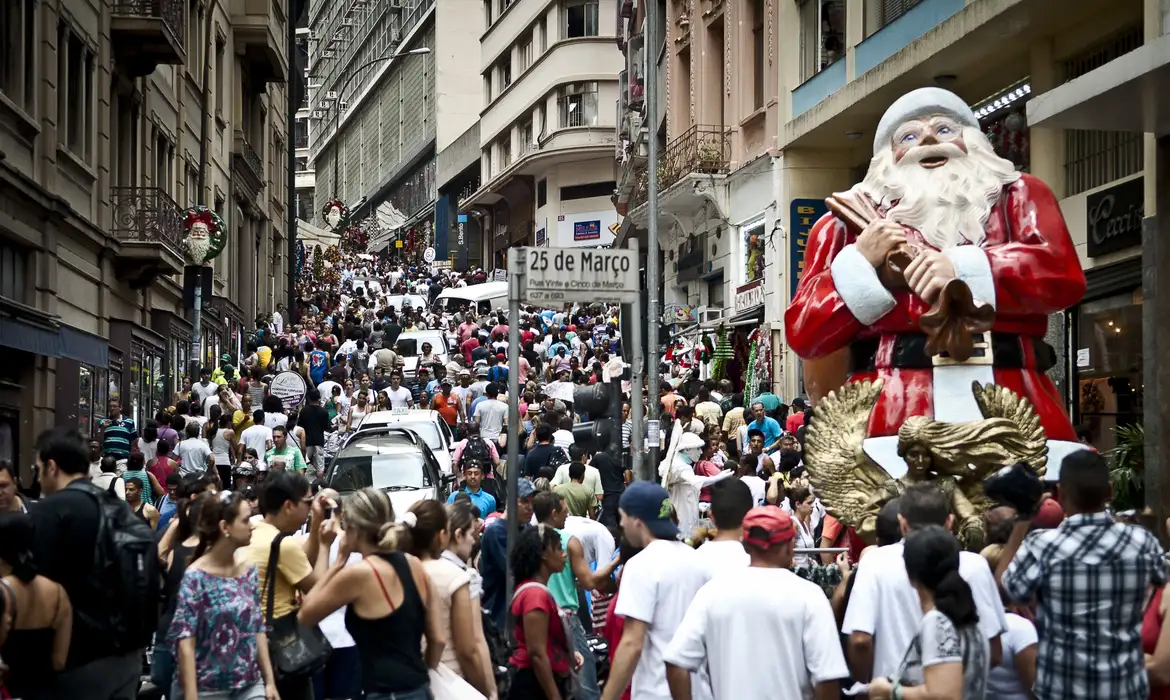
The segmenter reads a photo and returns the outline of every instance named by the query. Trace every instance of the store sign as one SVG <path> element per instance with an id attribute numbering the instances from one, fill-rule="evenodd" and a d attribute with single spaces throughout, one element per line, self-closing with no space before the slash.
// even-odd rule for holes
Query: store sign
<path id="1" fill-rule="evenodd" d="M 593 247 L 612 244 L 614 239 L 613 225 L 617 223 L 617 215 L 615 210 L 611 208 L 607 210 L 558 215 L 555 229 L 546 229 L 546 246 L 561 247 Z"/>
<path id="2" fill-rule="evenodd" d="M 663 323 L 668 324 L 687 324 L 696 322 L 696 311 L 695 307 L 689 305 L 669 304 L 664 306 Z"/>
<path id="3" fill-rule="evenodd" d="M 455 257 L 455 261 L 456 269 L 462 271 L 467 269 L 468 252 L 467 247 L 466 228 L 468 218 L 466 214 L 458 214 L 457 217 Z"/>
<path id="4" fill-rule="evenodd" d="M 600 220 L 590 220 L 586 221 L 573 222 L 573 241 L 588 241 L 599 240 L 601 235 L 601 224 Z"/>
<path id="5" fill-rule="evenodd" d="M 535 236 L 535 243 L 536 247 L 542 247 L 546 245 L 546 228 L 541 228 L 536 231 Z"/>
<path id="6" fill-rule="evenodd" d="M 1127 248 L 1141 245 L 1144 213 L 1144 186 L 1142 176 L 1087 196 L 1086 200 L 1087 216 L 1087 256 L 1095 257 Z"/>
<path id="7" fill-rule="evenodd" d="M 763 305 L 765 288 L 764 290 L 763 280 L 757 280 L 736 288 L 734 300 L 734 309 L 736 314 L 747 312 Z"/>
<path id="8" fill-rule="evenodd" d="M 495 269 L 493 272 L 492 280 L 496 282 L 507 282 L 507 271 L 504 269 Z"/>
<path id="9" fill-rule="evenodd" d="M 280 399 L 286 410 L 290 410 L 298 407 L 304 402 L 308 389 L 307 382 L 302 375 L 294 371 L 283 371 L 277 373 L 272 379 L 269 389 L 270 394 Z"/>
<path id="10" fill-rule="evenodd" d="M 794 298 L 805 264 L 805 255 L 810 234 L 814 225 L 828 210 L 827 206 L 822 199 L 796 199 L 791 202 L 790 226 L 789 235 L 790 247 L 789 254 L 791 294 Z"/>

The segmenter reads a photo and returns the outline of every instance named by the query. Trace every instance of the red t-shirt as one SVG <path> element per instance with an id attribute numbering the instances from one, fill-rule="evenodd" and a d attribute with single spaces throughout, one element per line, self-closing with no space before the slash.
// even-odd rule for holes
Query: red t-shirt
<path id="1" fill-rule="evenodd" d="M 607 611 L 603 634 L 608 646 L 612 658 L 618 648 L 624 629 L 624 622 L 625 618 L 616 614 L 619 591 L 610 601 Z M 631 700 L 631 687 L 626 686 L 620 700 Z"/>
<path id="2" fill-rule="evenodd" d="M 790 414 L 786 419 L 785 427 L 785 431 L 794 435 L 804 424 L 804 415 L 802 411 L 801 413 Z"/>
<path id="3" fill-rule="evenodd" d="M 557 605 L 548 589 L 535 584 L 519 592 L 511 604 L 511 613 L 515 618 L 514 632 L 517 648 L 510 661 L 515 668 L 530 668 L 528 652 L 524 629 L 523 618 L 528 612 L 543 611 L 548 617 L 547 653 L 553 674 L 566 677 L 570 672 L 571 660 L 568 655 L 568 642 L 566 638 L 564 626 L 560 618 Z M 526 583 L 530 581 L 517 584 L 517 590 Z"/>
<path id="4" fill-rule="evenodd" d="M 460 347 L 466 361 L 469 365 L 472 361 L 471 357 L 472 351 L 481 345 L 477 337 L 472 337 L 462 343 Z"/>
<path id="5" fill-rule="evenodd" d="M 153 459 L 151 463 L 146 470 L 158 480 L 159 484 L 165 487 L 167 477 L 177 469 L 177 462 L 168 456 L 164 456 Z"/>
<path id="6" fill-rule="evenodd" d="M 455 426 L 458 421 L 458 417 L 457 398 L 453 395 L 447 396 L 441 393 L 437 393 L 432 400 L 432 407 L 439 412 L 441 416 L 448 425 Z"/>

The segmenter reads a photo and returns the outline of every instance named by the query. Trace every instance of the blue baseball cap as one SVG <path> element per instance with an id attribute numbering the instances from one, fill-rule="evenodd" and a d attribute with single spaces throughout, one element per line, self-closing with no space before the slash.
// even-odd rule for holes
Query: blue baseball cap
<path id="1" fill-rule="evenodd" d="M 532 481 L 526 478 L 521 478 L 518 480 L 517 491 L 517 499 L 526 499 L 532 496 L 537 491 Z"/>
<path id="2" fill-rule="evenodd" d="M 668 492 L 654 481 L 635 481 L 628 486 L 620 498 L 619 507 L 628 516 L 643 521 L 649 530 L 657 539 L 674 540 L 679 537 L 679 529 L 671 519 L 671 504 Z"/>

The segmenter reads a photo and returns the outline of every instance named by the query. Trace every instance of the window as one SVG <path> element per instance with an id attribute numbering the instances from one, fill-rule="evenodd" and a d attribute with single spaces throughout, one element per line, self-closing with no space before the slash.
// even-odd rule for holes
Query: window
<path id="1" fill-rule="evenodd" d="M 499 144 L 500 150 L 500 157 L 499 170 L 502 171 L 509 167 L 512 162 L 511 142 L 510 135 L 506 135 L 501 140 Z"/>
<path id="2" fill-rule="evenodd" d="M 216 115 L 222 120 L 224 112 L 230 112 L 230 95 L 225 60 L 226 46 L 225 42 L 217 37 L 216 44 L 216 62 L 215 66 L 216 76 Z"/>
<path id="3" fill-rule="evenodd" d="M 543 179 L 537 182 L 537 207 L 544 207 L 547 203 L 547 179 Z"/>
<path id="4" fill-rule="evenodd" d="M 533 59 L 533 44 L 531 34 L 523 40 L 519 47 L 518 54 L 518 69 L 521 73 L 531 66 Z"/>
<path id="5" fill-rule="evenodd" d="M 564 38 L 572 38 L 594 36 L 598 36 L 598 0 L 567 0 L 565 7 L 566 20 Z"/>
<path id="6" fill-rule="evenodd" d="M 296 172 L 304 172 L 308 170 L 308 157 L 296 157 Z"/>
<path id="7" fill-rule="evenodd" d="M 58 127 L 62 145 L 75 156 L 85 162 L 90 163 L 94 105 L 93 75 L 94 59 L 93 51 L 70 27 L 63 23 L 59 27 L 59 66 L 58 85 L 64 87 L 58 91 Z"/>
<path id="8" fill-rule="evenodd" d="M 533 121 L 531 115 L 519 126 L 520 132 L 519 136 L 520 144 L 520 155 L 522 156 L 532 151 L 534 146 L 533 139 Z"/>
<path id="9" fill-rule="evenodd" d="M 598 86 L 596 82 L 576 83 L 562 86 L 558 100 L 560 115 L 560 128 L 587 126 L 596 126 L 598 111 Z"/>
<path id="10" fill-rule="evenodd" d="M 740 227 L 743 240 L 743 255 L 744 265 L 743 279 L 746 284 L 763 278 L 765 264 L 765 221 L 761 219 Z"/>
<path id="11" fill-rule="evenodd" d="M 800 59 L 801 81 L 809 79 L 844 55 L 844 46 L 846 15 L 845 0 L 802 0 L 800 7 Z"/>
<path id="12" fill-rule="evenodd" d="M 204 25 L 204 14 L 201 0 L 189 0 L 187 16 L 187 30 L 186 51 L 187 55 L 186 68 L 189 75 L 199 84 L 202 80 L 202 68 Z"/>
<path id="13" fill-rule="evenodd" d="M 546 17 L 542 17 L 539 24 L 540 44 L 540 53 L 542 54 L 548 50 L 548 30 L 547 19 Z"/>
<path id="14" fill-rule="evenodd" d="M 486 25 L 490 27 L 493 22 L 493 6 L 494 0 L 484 0 L 484 6 Z"/>
<path id="15" fill-rule="evenodd" d="M 511 63 L 510 56 L 502 60 L 499 65 L 500 77 L 500 93 L 508 87 L 509 87 L 512 81 Z"/>
<path id="16" fill-rule="evenodd" d="M 26 277 L 28 257 L 24 249 L 0 240 L 0 296 L 22 303 L 26 302 Z"/>
<path id="17" fill-rule="evenodd" d="M 562 187 L 560 190 L 560 198 L 562 202 L 586 198 L 603 197 L 611 197 L 617 188 L 617 183 L 614 181 L 607 181 L 587 184 Z"/>
<path id="18" fill-rule="evenodd" d="M 198 168 L 188 163 L 186 168 L 185 193 L 187 201 L 187 205 L 191 207 L 201 205 L 202 203 L 202 194 L 199 190 L 198 178 Z"/>
<path id="19" fill-rule="evenodd" d="M 31 114 L 34 106 L 36 81 L 35 59 L 36 35 L 36 0 L 5 0 L 0 8 L 0 45 L 6 47 L 0 53 L 0 92 L 19 108 Z"/>
<path id="20" fill-rule="evenodd" d="M 1075 371 L 1077 390 L 1076 420 L 1090 429 L 1092 446 L 1104 452 L 1116 446 L 1115 428 L 1143 424 L 1144 396 L 1142 388 L 1143 345 L 1142 324 L 1142 298 L 1139 290 L 1083 303 L 1076 310 L 1077 361 Z"/>
<path id="21" fill-rule="evenodd" d="M 763 109 L 765 98 L 764 94 L 765 76 L 765 49 L 764 9 L 759 0 L 749 0 L 748 5 L 752 21 L 753 101 L 753 110 Z"/>
<path id="22" fill-rule="evenodd" d="M 889 24 L 900 17 L 913 7 L 919 4 L 922 0 L 882 0 L 882 17 L 881 26 L 885 26 Z"/>
<path id="23" fill-rule="evenodd" d="M 175 156 L 175 147 L 164 132 L 156 127 L 154 143 L 154 168 L 152 174 L 152 180 L 153 186 L 161 189 L 169 195 L 173 192 L 175 185 L 175 172 L 174 168 Z"/>

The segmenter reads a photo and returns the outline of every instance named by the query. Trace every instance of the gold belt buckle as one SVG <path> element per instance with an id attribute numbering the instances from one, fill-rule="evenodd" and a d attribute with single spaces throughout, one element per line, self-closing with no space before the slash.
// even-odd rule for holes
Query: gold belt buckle
<path id="1" fill-rule="evenodd" d="M 956 361 L 944 352 L 931 357 L 933 367 L 958 366 L 994 366 L 994 356 L 992 346 L 991 331 L 985 331 L 984 333 L 972 333 L 973 349 L 972 356 L 965 362 Z"/>

